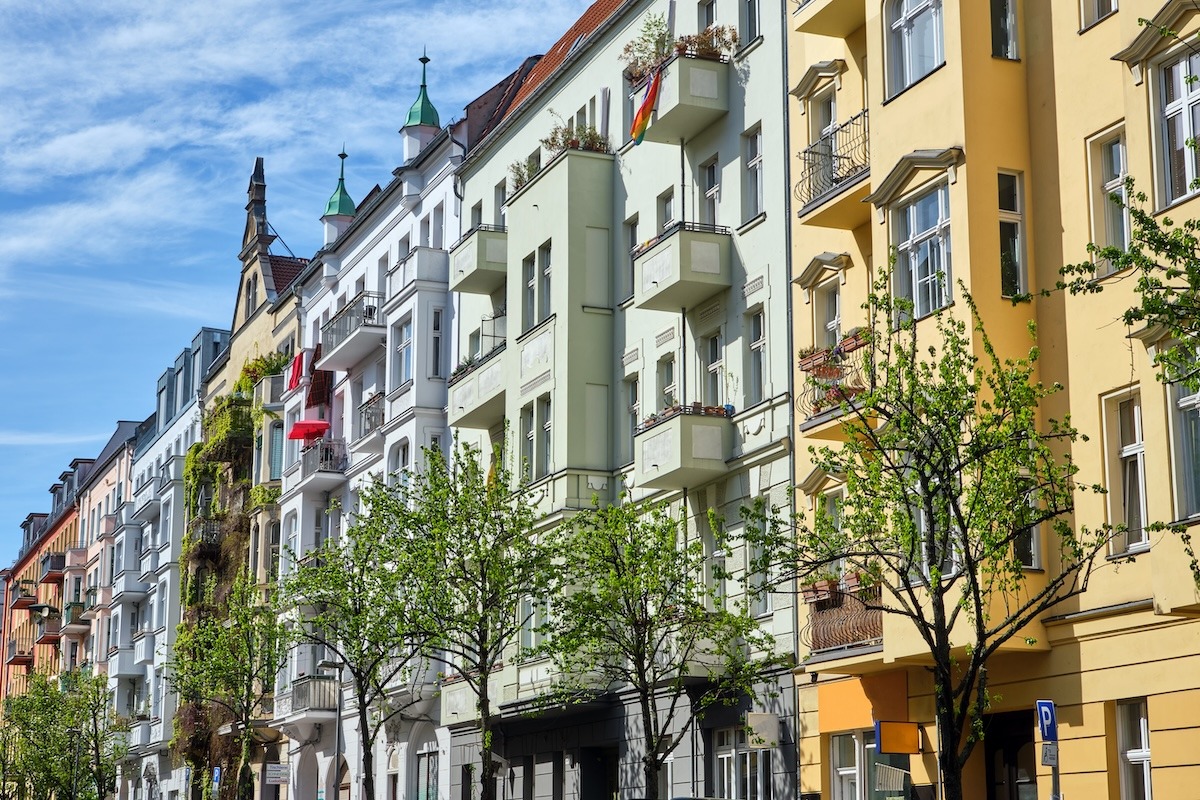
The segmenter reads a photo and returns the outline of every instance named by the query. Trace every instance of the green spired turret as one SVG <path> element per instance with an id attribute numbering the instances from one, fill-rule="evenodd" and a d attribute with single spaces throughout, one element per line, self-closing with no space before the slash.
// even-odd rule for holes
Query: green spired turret
<path id="1" fill-rule="evenodd" d="M 348 156 L 343 150 L 339 155 L 341 162 L 341 169 L 336 189 L 328 202 L 323 216 L 346 216 L 353 217 L 356 212 L 356 206 L 346 190 L 344 180 L 344 162 Z"/>
<path id="2" fill-rule="evenodd" d="M 406 118 L 405 127 L 416 126 L 428 126 L 441 129 L 438 112 L 428 97 L 426 79 L 426 66 L 430 60 L 424 52 L 419 60 L 422 64 L 422 78 L 418 97 L 410 109 Z"/>

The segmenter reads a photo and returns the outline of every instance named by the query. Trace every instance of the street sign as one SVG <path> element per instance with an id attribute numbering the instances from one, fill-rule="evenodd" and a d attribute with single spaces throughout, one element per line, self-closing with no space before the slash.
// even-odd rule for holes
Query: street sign
<path id="1" fill-rule="evenodd" d="M 1042 742 L 1058 742 L 1056 712 L 1054 702 L 1050 700 L 1036 700 L 1036 707 L 1038 722 Z"/>
<path id="2" fill-rule="evenodd" d="M 287 785 L 289 778 L 289 764 L 277 763 L 267 763 L 265 771 L 267 785 Z"/>
<path id="3" fill-rule="evenodd" d="M 213 768 L 212 775 L 212 779 L 214 790 L 219 786 L 221 775 L 221 767 L 218 766 Z"/>
<path id="4" fill-rule="evenodd" d="M 1042 744 L 1041 763 L 1042 766 L 1048 766 L 1056 768 L 1059 766 L 1058 759 L 1058 744 L 1055 742 L 1046 742 Z"/>

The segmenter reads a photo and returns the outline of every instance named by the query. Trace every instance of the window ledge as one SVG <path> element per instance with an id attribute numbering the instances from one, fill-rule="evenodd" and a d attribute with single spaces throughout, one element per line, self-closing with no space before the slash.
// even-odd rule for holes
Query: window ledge
<path id="1" fill-rule="evenodd" d="M 551 314 L 529 328 L 516 337 L 515 342 L 519 344 L 530 338 L 550 323 L 556 318 L 556 314 Z"/>
<path id="2" fill-rule="evenodd" d="M 1106 555 L 1106 560 L 1111 562 L 1116 561 L 1130 559 L 1143 554 L 1149 553 L 1151 549 L 1149 543 L 1146 543 L 1132 546 L 1119 553 L 1113 553 Z"/>
<path id="3" fill-rule="evenodd" d="M 1113 9 L 1113 10 L 1086 24 L 1078 30 L 1078 35 L 1082 35 L 1091 30 L 1100 24 L 1116 15 L 1119 9 Z"/>
<path id="4" fill-rule="evenodd" d="M 626 310 L 633 305 L 635 299 L 633 294 L 630 294 L 629 296 L 622 300 L 618 304 L 618 308 L 622 310 Z"/>
<path id="5" fill-rule="evenodd" d="M 744 223 L 734 231 L 739 235 L 743 235 L 766 221 L 768 212 L 764 211 Z"/>
<path id="6" fill-rule="evenodd" d="M 903 95 L 915 87 L 919 85 L 946 67 L 946 62 L 944 61 L 920 78 L 904 87 L 884 100 L 881 105 L 885 106 Z"/>
<path id="7" fill-rule="evenodd" d="M 752 52 L 760 47 L 764 41 L 764 36 L 760 34 L 749 42 L 743 47 L 734 53 L 733 60 L 739 62 Z"/>

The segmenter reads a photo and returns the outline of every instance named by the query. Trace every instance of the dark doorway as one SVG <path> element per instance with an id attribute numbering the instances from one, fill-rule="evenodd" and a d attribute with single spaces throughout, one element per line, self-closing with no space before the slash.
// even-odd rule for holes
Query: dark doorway
<path id="1" fill-rule="evenodd" d="M 616 748 L 585 747 L 580 750 L 580 800 L 616 800 L 618 787 L 618 752 Z"/>
<path id="2" fill-rule="evenodd" d="M 989 715 L 984 718 L 984 752 L 987 766 L 988 800 L 1038 800 L 1036 777 L 1036 746 L 1034 741 L 1035 713 L 1030 709 Z"/>

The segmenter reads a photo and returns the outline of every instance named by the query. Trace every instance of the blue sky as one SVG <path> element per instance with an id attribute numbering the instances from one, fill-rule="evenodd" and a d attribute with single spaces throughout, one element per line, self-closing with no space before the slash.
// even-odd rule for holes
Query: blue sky
<path id="1" fill-rule="evenodd" d="M 19 548 L 20 523 L 28 513 L 49 510 L 48 488 L 75 457 L 95 457 L 120 419 L 143 419 L 152 410 L 155 381 L 201 325 L 229 326 L 237 286 L 246 189 L 255 156 L 265 157 L 269 221 L 297 256 L 310 256 L 321 244 L 320 212 L 336 184 L 339 151 L 345 141 L 348 190 L 356 201 L 400 163 L 399 125 L 417 93 L 421 47 L 429 48 L 429 92 L 444 124 L 529 55 L 544 52 L 588 5 L 588 0 L 315 3 L 289 0 L 51 1 L 39 4 L 0 3 L 0 212 L 0 453 L 0 564 L 9 564 Z"/>

